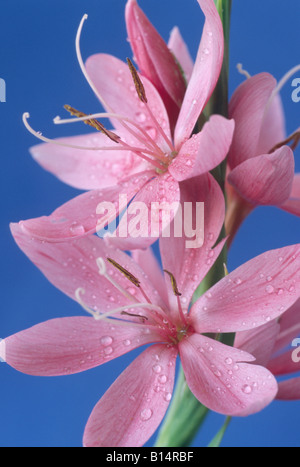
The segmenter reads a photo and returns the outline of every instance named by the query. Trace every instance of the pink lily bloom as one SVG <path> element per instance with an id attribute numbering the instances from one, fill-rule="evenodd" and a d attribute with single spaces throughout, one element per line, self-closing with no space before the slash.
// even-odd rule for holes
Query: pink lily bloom
<path id="1" fill-rule="evenodd" d="M 52 143 L 38 145 L 31 149 L 32 156 L 45 168 L 67 183 L 77 188 L 89 191 L 68 202 L 53 212 L 50 217 L 28 220 L 22 223 L 23 228 L 33 236 L 48 241 L 63 241 L 95 233 L 99 224 L 103 227 L 113 221 L 134 197 L 136 202 L 142 202 L 148 207 L 149 217 L 151 203 L 166 202 L 171 205 L 180 201 L 180 187 L 182 182 L 208 172 L 220 164 L 228 153 L 234 129 L 234 122 L 217 115 L 212 116 L 199 133 L 192 135 L 194 128 L 201 113 L 212 93 L 219 76 L 222 64 L 224 43 L 222 25 L 213 0 L 198 0 L 206 17 L 203 33 L 195 66 L 183 99 L 173 135 L 165 105 L 155 86 L 144 76 L 140 77 L 132 64 L 128 65 L 111 55 L 98 54 L 89 58 L 85 67 L 82 60 L 79 46 L 80 37 L 85 17 L 82 21 L 77 35 L 76 46 L 80 65 L 89 83 L 108 113 L 72 119 L 72 121 L 91 120 L 102 117 L 109 118 L 114 126 L 113 132 L 103 129 L 104 133 L 97 133 L 51 141 L 33 131 L 28 122 L 28 115 L 24 114 L 24 122 L 29 130 L 44 141 Z M 128 27 L 130 31 L 139 28 L 143 37 L 149 36 L 144 56 L 139 50 L 138 56 L 139 64 L 145 71 L 145 63 L 151 55 L 153 60 L 152 65 L 169 90 L 172 81 L 167 72 L 169 60 L 165 61 L 165 53 L 159 54 L 156 49 L 162 42 L 140 13 L 137 18 L 137 3 L 131 0 L 127 5 Z M 97 212 L 100 203 L 113 203 L 116 207 L 116 212 L 110 215 Z M 147 226 L 142 238 L 149 237 L 140 247 L 149 245 L 152 241 Z M 173 46 L 178 48 L 180 39 L 176 30 L 173 35 Z M 132 38 L 133 50 L 137 48 L 137 39 Z M 56 123 L 62 123 L 61 119 L 56 119 Z M 78 117 L 81 113 L 73 110 Z M 157 53 L 154 57 L 154 48 Z"/>
<path id="2" fill-rule="evenodd" d="M 267 73 L 262 73 L 249 78 L 239 86 L 231 98 L 229 108 L 229 116 L 235 120 L 236 127 L 228 158 L 227 192 L 229 205 L 226 222 L 228 234 L 234 235 L 244 218 L 258 205 L 273 205 L 298 216 L 300 215 L 300 179 L 299 174 L 294 175 L 295 166 L 293 152 L 299 140 L 299 131 L 295 132 L 290 138 L 286 138 L 282 104 L 278 93 L 280 88 L 274 77 Z M 288 146 L 288 142 L 293 142 L 292 147 Z"/>
<path id="3" fill-rule="evenodd" d="M 256 330 L 243 332 L 236 335 L 235 346 L 253 354 L 256 358 L 257 363 L 266 367 L 277 377 L 284 377 L 292 375 L 300 371 L 300 341 L 299 337 L 300 333 L 300 299 L 294 305 L 279 318 L 278 322 L 269 323 Z M 300 400 L 300 376 L 291 378 L 278 381 L 279 390 L 276 398 L 280 400 Z"/>
<path id="4" fill-rule="evenodd" d="M 224 241 L 212 249 L 221 230 L 224 212 L 224 200 L 219 187 L 212 177 L 205 175 L 199 188 L 207 206 L 216 208 L 206 210 L 207 233 L 203 248 L 185 249 L 183 238 L 175 237 L 160 240 L 161 259 L 166 272 L 164 278 L 151 251 L 135 251 L 132 258 L 123 252 L 109 246 L 95 235 L 63 243 L 44 243 L 28 235 L 16 223 L 11 226 L 14 237 L 20 247 L 55 286 L 77 301 L 92 316 L 64 318 L 51 320 L 6 338 L 0 344 L 0 357 L 14 368 L 28 374 L 44 376 L 64 375 L 84 371 L 109 361 L 137 347 L 150 344 L 119 377 L 95 406 L 85 428 L 84 446 L 141 446 L 148 440 L 160 423 L 171 400 L 175 374 L 175 358 L 179 354 L 189 387 L 202 404 L 219 413 L 235 416 L 245 416 L 259 411 L 273 400 L 277 392 L 277 383 L 272 374 L 264 367 L 254 364 L 255 358 L 242 350 L 227 346 L 217 339 L 220 334 L 252 329 L 276 319 L 300 297 L 299 263 L 300 244 L 265 253 L 243 265 L 220 281 L 190 307 L 193 294 L 222 249 Z M 185 183 L 184 189 L 186 193 L 198 186 L 195 181 Z M 283 294 L 276 293 L 280 287 L 287 287 Z M 254 292 L 249 301 L 249 290 Z"/>

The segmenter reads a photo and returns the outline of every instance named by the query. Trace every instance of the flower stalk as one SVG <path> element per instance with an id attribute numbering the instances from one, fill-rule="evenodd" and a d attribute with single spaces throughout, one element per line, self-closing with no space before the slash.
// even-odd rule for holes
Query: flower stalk
<path id="1" fill-rule="evenodd" d="M 155 446 L 158 447 L 186 447 L 190 446 L 193 440 L 209 414 L 209 410 L 198 401 L 191 392 L 185 380 L 184 373 L 180 364 L 180 372 L 176 383 L 172 401 L 159 433 Z M 228 112 L 229 43 L 231 7 L 232 0 L 214 0 L 223 25 L 224 39 L 224 55 L 222 68 L 218 82 L 214 91 L 205 109 L 198 122 L 200 128 L 203 117 L 208 120 L 211 115 L 215 114 L 219 114 L 227 118 Z M 218 259 L 198 288 L 194 296 L 194 301 L 211 287 L 225 276 L 224 267 L 227 262 L 227 247 L 225 245 Z M 225 195 L 226 160 L 222 164 L 212 171 L 212 173 L 220 185 Z M 232 346 L 234 342 L 234 334 L 222 334 L 217 337 L 220 341 Z M 228 424 L 224 424 L 222 436 L 223 437 Z M 225 235 L 225 225 L 221 234 L 222 239 Z"/>

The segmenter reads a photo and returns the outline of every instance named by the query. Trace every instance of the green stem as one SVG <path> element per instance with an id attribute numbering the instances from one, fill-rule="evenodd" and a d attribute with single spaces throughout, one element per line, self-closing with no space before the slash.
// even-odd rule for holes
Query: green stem
<path id="1" fill-rule="evenodd" d="M 209 412 L 209 410 L 201 404 L 199 402 L 191 393 L 186 383 L 182 367 L 180 371 L 172 401 L 157 440 L 155 447 L 189 447 L 200 427 L 204 422 Z"/>
<path id="2" fill-rule="evenodd" d="M 200 403 L 191 392 L 187 385 L 182 368 L 181 368 L 170 406 L 159 433 L 155 447 L 188 447 L 204 422 L 209 412 L 209 410 Z M 222 69 L 218 83 L 214 92 L 204 112 L 204 117 L 208 119 L 210 115 L 217 113 L 227 117 L 228 113 L 228 80 L 229 58 L 229 37 L 231 4 L 231 0 L 215 0 L 216 6 L 220 15 L 223 24 L 225 45 L 224 60 Z M 224 277 L 224 263 L 227 264 L 227 249 L 225 246 L 222 252 L 215 264 L 199 287 L 195 296 L 196 298 L 203 294 L 217 282 Z M 226 163 L 215 170 L 213 174 L 216 178 L 224 192 L 224 188 L 226 168 Z M 230 334 L 218 336 L 220 340 L 227 343 L 228 345 L 232 345 L 234 336 Z M 225 227 L 222 232 L 222 239 L 225 235 Z M 201 128 L 201 123 L 199 119 L 199 125 Z"/>

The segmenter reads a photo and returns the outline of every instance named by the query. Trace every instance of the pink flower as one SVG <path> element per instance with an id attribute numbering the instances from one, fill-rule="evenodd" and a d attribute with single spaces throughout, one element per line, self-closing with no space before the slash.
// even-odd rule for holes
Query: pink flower
<path id="1" fill-rule="evenodd" d="M 289 310 L 285 312 L 278 322 L 274 321 L 263 326 L 255 330 L 243 332 L 236 335 L 235 346 L 249 352 L 255 356 L 257 363 L 266 367 L 277 377 L 285 377 L 299 372 L 300 368 L 300 351 L 299 349 L 300 341 L 298 337 L 300 333 L 300 300 L 298 300 Z M 300 377 L 293 378 L 285 379 L 278 382 L 279 391 L 276 398 L 280 400 L 300 400 Z"/>
<path id="2" fill-rule="evenodd" d="M 273 205 L 299 216 L 300 212 L 300 181 L 299 174 L 294 175 L 295 164 L 292 149 L 296 147 L 299 140 L 299 131 L 295 132 L 290 138 L 285 138 L 284 117 L 281 100 L 278 93 L 283 81 L 277 86 L 275 78 L 267 73 L 262 73 L 249 78 L 238 87 L 231 99 L 229 107 L 229 116 L 235 120 L 235 131 L 228 158 L 228 181 L 227 190 L 229 206 L 226 222 L 227 226 L 227 232 L 234 235 L 239 225 L 246 216 L 258 205 Z M 286 145 L 292 141 L 292 147 Z"/>
<path id="3" fill-rule="evenodd" d="M 190 307 L 192 296 L 221 251 L 224 241 L 213 247 L 220 233 L 224 217 L 224 200 L 218 185 L 210 175 L 202 176 L 199 196 L 203 197 L 207 206 L 205 222 L 207 228 L 204 247 L 196 249 L 186 249 L 182 237 L 160 238 L 160 248 L 163 266 L 166 272 L 164 278 L 150 250 L 135 251 L 132 258 L 121 251 L 109 247 L 99 238 L 91 236 L 64 243 L 44 243 L 27 235 L 16 223 L 11 226 L 14 237 L 20 247 L 55 286 L 77 301 L 92 317 L 76 317 L 51 320 L 6 338 L 0 343 L 0 357 L 17 370 L 33 375 L 50 376 L 80 372 L 109 361 L 137 347 L 150 344 L 119 377 L 95 406 L 85 428 L 84 446 L 141 446 L 147 441 L 161 422 L 171 400 L 175 374 L 175 359 L 179 352 L 188 385 L 200 402 L 212 410 L 228 415 L 245 416 L 259 411 L 273 400 L 277 392 L 277 382 L 268 370 L 252 363 L 256 360 L 251 354 L 225 345 L 218 340 L 219 334 L 254 329 L 277 318 L 300 297 L 299 245 L 267 252 L 243 265 L 220 281 Z M 195 180 L 184 184 L 183 192 L 188 193 L 198 186 Z M 278 294 L 281 287 L 285 293 Z"/>
<path id="4" fill-rule="evenodd" d="M 167 46 L 162 47 L 161 39 L 137 6 L 136 2 L 131 0 L 127 6 L 127 24 L 132 45 L 143 73 L 150 74 L 155 87 L 144 75 L 141 79 L 132 64 L 127 65 L 111 55 L 99 54 L 89 58 L 85 68 L 83 64 L 79 47 L 80 34 L 85 18 L 81 22 L 76 41 L 77 51 L 82 70 L 93 89 L 108 113 L 97 115 L 110 119 L 114 127 L 113 133 L 102 128 L 104 132 L 56 140 L 49 144 L 38 145 L 31 149 L 34 158 L 46 169 L 58 176 L 61 180 L 77 188 L 89 191 L 77 197 L 54 211 L 50 217 L 28 220 L 22 224 L 28 233 L 38 238 L 50 241 L 62 241 L 94 233 L 101 220 L 102 228 L 117 216 L 135 196 L 135 202 L 144 202 L 148 207 L 155 202 L 179 203 L 180 197 L 181 182 L 208 172 L 221 163 L 227 155 L 231 142 L 235 123 L 217 115 L 211 117 L 200 132 L 191 136 L 198 119 L 210 96 L 218 79 L 223 59 L 223 35 L 221 22 L 213 0 L 198 0 L 206 19 L 197 59 L 182 103 L 173 134 L 165 104 L 155 86 L 158 86 L 165 99 L 172 94 L 173 75 L 177 71 L 169 64 L 172 54 L 166 52 Z M 101 202 L 117 204 L 116 214 L 108 217 L 96 215 L 98 206 Z M 180 38 L 175 29 L 172 40 L 174 48 L 179 49 Z M 45 141 L 49 140 L 33 131 L 28 123 L 28 115 L 24 114 L 24 121 L 28 129 Z M 141 35 L 144 53 L 138 48 L 137 29 Z M 164 92 L 154 78 L 150 71 L 165 85 Z M 151 239 L 140 245 L 145 247 L 155 240 Z M 147 227 L 142 238 L 150 237 Z M 95 121 L 96 115 L 82 118 Z M 181 98 L 173 96 L 178 105 Z M 74 115 L 81 115 L 73 109 Z M 121 194 L 123 202 L 119 204 Z"/>

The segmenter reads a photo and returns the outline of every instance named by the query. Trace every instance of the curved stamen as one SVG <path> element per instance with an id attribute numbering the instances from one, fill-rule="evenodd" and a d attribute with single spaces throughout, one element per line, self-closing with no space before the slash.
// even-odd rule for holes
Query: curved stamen
<path id="1" fill-rule="evenodd" d="M 82 58 L 82 56 L 80 48 L 80 40 L 83 27 L 85 21 L 87 20 L 88 16 L 89 15 L 85 14 L 82 19 L 78 28 L 78 30 L 76 36 L 75 45 L 77 58 L 82 72 L 91 88 L 103 106 L 104 107 L 110 109 L 110 111 L 114 111 L 111 108 L 103 98 L 98 91 L 96 87 L 91 79 L 88 74 Z"/>
<path id="2" fill-rule="evenodd" d="M 166 324 L 172 325 L 167 315 L 163 309 L 159 306 L 151 304 L 151 301 L 143 289 L 138 280 L 116 262 L 108 258 L 109 262 L 112 264 L 133 283 L 134 281 L 138 281 L 138 285 L 136 285 L 144 297 L 147 302 L 146 304 L 147 306 L 146 308 L 159 313 L 159 315 L 153 314 L 151 311 L 151 316 L 159 325 Z M 145 303 L 142 303 L 109 276 L 104 259 L 100 257 L 96 260 L 99 271 L 99 274 L 103 276 L 115 287 L 126 297 L 131 299 L 136 302 L 135 306 L 145 307 Z M 132 278 L 129 277 L 132 276 Z"/>
<path id="3" fill-rule="evenodd" d="M 156 143 L 144 129 L 139 125 L 132 120 L 128 118 L 118 114 L 110 113 L 96 113 L 86 116 L 82 117 L 67 119 L 63 119 L 59 116 L 55 117 L 52 121 L 56 124 L 66 124 L 78 122 L 83 122 L 90 119 L 101 118 L 117 119 L 122 122 L 128 122 L 136 128 L 142 133 L 145 138 L 141 138 L 138 134 L 129 127 L 127 129 L 134 137 L 148 148 L 148 149 L 153 151 L 153 148 L 159 155 L 164 155 L 163 151 L 159 147 Z"/>
<path id="4" fill-rule="evenodd" d="M 27 130 L 37 138 L 44 142 L 70 148 L 82 150 L 99 151 L 116 151 L 116 147 L 87 147 L 68 144 L 66 143 L 48 138 L 42 135 L 42 133 L 36 131 L 29 125 L 28 120 L 30 118 L 30 114 L 27 112 L 23 114 L 23 122 Z M 150 151 L 146 151 L 142 148 L 133 148 L 129 146 L 124 147 L 125 142 L 122 147 L 118 147 L 117 150 L 120 151 L 120 150 L 133 152 L 137 155 L 151 164 L 155 167 L 160 170 L 161 170 L 167 167 L 161 163 L 154 160 L 144 154 L 144 152 L 150 153 Z M 155 153 L 151 153 L 152 156 Z M 120 139 L 119 143 L 122 141 Z"/>
<path id="5" fill-rule="evenodd" d="M 129 292 L 126 290 L 121 286 L 111 277 L 108 275 L 107 270 L 105 262 L 103 258 L 100 257 L 96 259 L 99 274 L 104 277 L 120 292 L 127 298 L 134 301 L 135 303 L 139 303 L 137 299 Z"/>
<path id="6" fill-rule="evenodd" d="M 110 319 L 109 315 L 113 316 L 114 314 L 118 313 L 122 314 L 123 311 L 125 315 L 127 310 L 134 307 L 134 305 L 123 307 L 116 309 L 111 312 L 105 314 L 101 314 L 93 310 L 86 305 L 81 297 L 81 294 L 85 294 L 85 289 L 79 287 L 75 292 L 75 296 L 76 300 L 81 307 L 88 313 L 92 315 L 95 320 L 101 320 L 118 325 L 128 326 L 133 327 L 131 326 L 140 327 L 145 325 L 142 323 L 138 323 L 130 321 L 126 321 L 119 319 Z M 156 326 L 151 324 L 147 324 L 147 328 L 151 328 L 156 329 Z M 143 315 L 139 317 L 143 320 Z"/>
<path id="7" fill-rule="evenodd" d="M 76 39 L 76 51 L 77 57 L 81 70 L 85 77 L 91 88 L 102 104 L 104 108 L 108 109 L 110 112 L 114 113 L 114 111 L 110 105 L 105 101 L 98 91 L 96 87 L 91 79 L 88 74 L 83 61 L 81 52 L 80 47 L 80 39 L 84 23 L 88 17 L 88 15 L 84 15 L 81 21 L 77 32 Z M 173 151 L 172 143 L 170 142 L 158 123 L 154 117 L 155 125 L 163 137 L 171 148 Z M 121 121 L 123 126 L 129 131 L 130 129 L 123 119 Z M 152 117 L 153 120 L 153 115 L 151 111 Z"/>
<path id="8" fill-rule="evenodd" d="M 287 72 L 279 82 L 273 91 L 270 97 L 265 110 L 265 115 L 266 115 L 273 101 L 276 96 L 281 90 L 287 82 L 294 74 L 300 70 L 300 64 L 298 65 L 297 65 Z"/>
<path id="9" fill-rule="evenodd" d="M 175 149 L 171 141 L 163 130 L 161 126 L 158 122 L 156 118 L 152 112 L 148 103 L 145 103 L 145 108 L 147 109 L 148 113 L 154 124 L 159 133 L 165 141 L 171 150 L 171 152 L 175 151 Z"/>
<path id="10" fill-rule="evenodd" d="M 251 76 L 248 71 L 244 69 L 242 64 L 240 63 L 237 64 L 237 69 L 240 74 L 245 76 L 247 79 L 251 78 Z"/>

